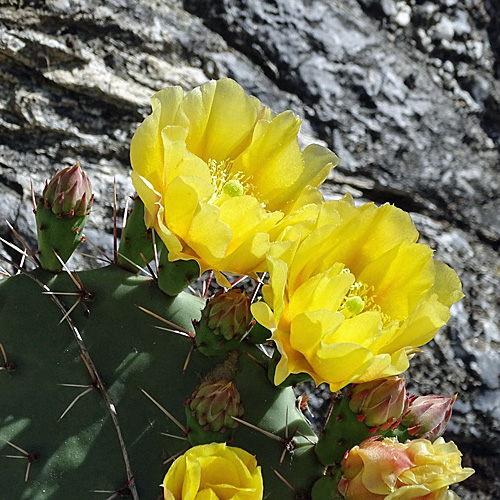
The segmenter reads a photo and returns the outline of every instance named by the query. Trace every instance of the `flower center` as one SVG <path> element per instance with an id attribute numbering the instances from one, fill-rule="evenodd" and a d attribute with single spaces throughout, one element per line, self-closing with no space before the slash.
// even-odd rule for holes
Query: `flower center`
<path id="1" fill-rule="evenodd" d="M 363 312 L 372 311 L 376 311 L 380 313 L 384 327 L 391 323 L 392 319 L 388 314 L 384 313 L 379 305 L 375 301 L 376 296 L 374 287 L 360 281 L 356 281 L 349 289 L 341 305 L 339 310 L 347 319 Z M 352 273 L 348 268 L 344 268 L 342 272 L 347 273 Z"/>
<path id="2" fill-rule="evenodd" d="M 207 163 L 212 180 L 212 184 L 214 187 L 214 193 L 209 203 L 219 206 L 225 201 L 230 198 L 246 195 L 250 195 L 257 198 L 254 187 L 250 182 L 251 178 L 242 173 L 241 171 L 233 172 L 233 162 L 229 160 L 225 160 L 218 162 L 211 158 Z M 265 203 L 259 199 L 259 200 L 265 209 Z"/>

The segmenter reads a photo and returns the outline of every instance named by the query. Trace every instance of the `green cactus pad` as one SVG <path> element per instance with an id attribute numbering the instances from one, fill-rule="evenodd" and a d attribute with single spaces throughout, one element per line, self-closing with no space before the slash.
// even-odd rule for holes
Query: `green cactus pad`
<path id="1" fill-rule="evenodd" d="M 70 313 L 78 334 L 64 321 L 59 325 L 62 315 L 51 295 L 41 292 L 75 292 L 76 287 L 66 273 L 55 276 L 38 270 L 32 275 L 19 275 L 0 281 L 0 341 L 14 369 L 0 371 L 0 477 L 3 498 L 21 500 L 103 500 L 103 491 L 126 493 L 128 478 L 118 434 L 106 401 L 82 359 L 75 334 L 80 336 L 114 405 L 139 499 L 154 500 L 162 496 L 160 484 L 168 467 L 164 462 L 189 446 L 188 442 L 164 434 L 184 437 L 182 432 L 149 397 L 171 413 L 182 425 L 186 425 L 183 404 L 203 378 L 226 358 L 220 357 L 209 358 L 195 350 L 185 371 L 183 365 L 194 344 L 191 338 L 154 327 L 170 327 L 137 307 L 142 307 L 188 331 L 192 331 L 192 320 L 198 320 L 204 303 L 199 298 L 182 293 L 176 297 L 165 297 L 153 280 L 133 275 L 116 266 L 78 273 L 86 291 L 84 304 L 80 304 Z M 232 443 L 256 455 L 264 475 L 266 499 L 292 500 L 296 494 L 274 473 L 273 468 L 302 494 L 307 495 L 324 468 L 316 458 L 311 443 L 316 438 L 296 407 L 293 390 L 276 388 L 266 379 L 266 355 L 249 345 L 251 357 L 245 352 L 240 353 L 235 378 L 245 409 L 244 420 L 277 436 L 275 440 L 242 423 L 236 429 Z M 28 458 L 14 459 L 4 455 L 24 455 L 7 441 L 31 454 L 28 478 L 25 482 Z M 291 452 L 283 455 L 286 433 L 295 440 Z M 78 297 L 57 295 L 68 310 Z"/>
<path id="2" fill-rule="evenodd" d="M 152 237 L 152 230 L 146 228 L 144 220 L 144 203 L 138 198 L 134 203 L 133 209 L 129 215 L 121 236 L 117 259 L 118 265 L 137 274 L 139 268 L 143 268 L 145 265 L 144 259 L 148 262 L 152 261 L 154 257 L 154 251 Z"/>
<path id="3" fill-rule="evenodd" d="M 51 209 L 45 208 L 42 202 L 37 205 L 36 215 L 38 239 L 38 257 L 43 268 L 48 271 L 59 272 L 62 270 L 62 264 L 53 252 L 56 252 L 63 262 L 67 261 L 82 240 L 82 231 L 88 219 L 88 215 L 68 217 L 63 215 L 59 216 L 55 215 Z"/>

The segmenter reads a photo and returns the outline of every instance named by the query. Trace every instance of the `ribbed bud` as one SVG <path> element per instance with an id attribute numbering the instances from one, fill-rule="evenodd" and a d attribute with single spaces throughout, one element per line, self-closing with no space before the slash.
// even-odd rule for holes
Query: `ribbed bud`
<path id="1" fill-rule="evenodd" d="M 433 395 L 426 396 L 410 396 L 408 409 L 402 419 L 402 424 L 407 427 L 408 433 L 413 436 L 433 441 L 444 433 L 451 416 L 452 411 L 452 407 L 456 399 L 456 395 L 451 398 Z"/>
<path id="2" fill-rule="evenodd" d="M 51 180 L 45 186 L 42 197 L 45 208 L 52 210 L 53 213 L 60 216 L 63 215 L 69 217 L 87 215 L 93 203 L 93 199 L 91 183 L 78 162 L 76 165 L 57 171 Z"/>
<path id="3" fill-rule="evenodd" d="M 406 409 L 407 401 L 407 396 L 405 390 L 405 382 L 403 377 L 391 377 L 365 383 L 353 385 L 349 394 L 349 407 L 353 412 L 357 412 L 360 416 L 359 420 L 362 420 L 367 426 L 372 427 L 393 425 L 402 415 Z"/>
<path id="4" fill-rule="evenodd" d="M 243 336 L 249 329 L 252 318 L 250 310 L 250 300 L 247 294 L 239 289 L 230 289 L 228 291 L 216 294 L 207 304 L 202 314 L 202 319 L 206 324 L 216 335 L 221 335 L 225 340 L 237 339 Z"/>
<path id="5" fill-rule="evenodd" d="M 242 405 L 239 392 L 233 382 L 225 380 L 219 380 L 217 381 L 209 380 L 202 383 L 193 394 L 191 399 L 186 402 L 191 414 L 206 431 L 211 431 L 224 433 L 229 429 L 234 429 L 238 424 L 232 417 L 241 417 L 243 414 L 243 405 Z"/>

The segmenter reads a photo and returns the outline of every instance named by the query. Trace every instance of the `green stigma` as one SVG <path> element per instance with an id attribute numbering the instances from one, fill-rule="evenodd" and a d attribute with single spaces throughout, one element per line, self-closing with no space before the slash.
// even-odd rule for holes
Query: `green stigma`
<path id="1" fill-rule="evenodd" d="M 347 299 L 345 303 L 345 309 L 351 313 L 356 314 L 361 313 L 365 305 L 365 303 L 361 297 L 357 296 L 352 296 Z"/>
<path id="2" fill-rule="evenodd" d="M 234 179 L 232 179 L 224 184 L 223 189 L 223 193 L 227 194 L 228 196 L 233 197 L 242 196 L 244 192 L 244 189 L 242 184 L 238 180 Z"/>

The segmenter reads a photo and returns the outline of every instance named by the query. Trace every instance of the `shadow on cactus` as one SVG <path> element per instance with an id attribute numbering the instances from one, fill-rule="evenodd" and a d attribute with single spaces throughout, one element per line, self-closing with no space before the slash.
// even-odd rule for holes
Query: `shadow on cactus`
<path id="1" fill-rule="evenodd" d="M 413 355 L 447 322 L 451 305 L 461 297 L 460 282 L 452 270 L 432 258 L 432 250 L 416 242 L 418 235 L 408 215 L 389 205 L 355 207 L 350 198 L 324 203 L 318 188 L 337 161 L 334 153 L 314 144 L 301 151 L 296 138 L 301 121 L 289 111 L 276 115 L 230 79 L 210 82 L 185 95 L 179 87 L 164 89 L 153 97 L 153 112 L 137 130 L 131 145 L 132 176 L 138 195 L 109 266 L 77 272 L 65 264 L 80 241 L 93 199 L 89 181 L 79 166 L 62 170 L 48 183 L 36 208 L 39 251 L 29 250 L 18 234 L 22 263 L 7 261 L 13 272 L 0 281 L 0 481 L 3 499 L 12 500 L 77 500 L 127 498 L 147 500 L 339 500 L 429 498 L 440 500 L 455 498 L 448 487 L 473 473 L 461 467 L 459 450 L 442 438 L 455 398 L 408 396 L 401 376 Z M 304 415 L 304 400 L 297 402 L 292 386 L 306 379 L 331 385 L 331 408 L 318 435 Z M 207 282 L 199 295 L 187 286 L 207 270 L 221 288 L 212 295 Z M 436 466 L 436 473 L 422 474 L 418 466 L 424 455 Z M 373 466 L 374 456 L 399 456 L 393 465 Z M 262 298 L 241 289 L 244 275 L 255 292 L 263 285 Z"/>

